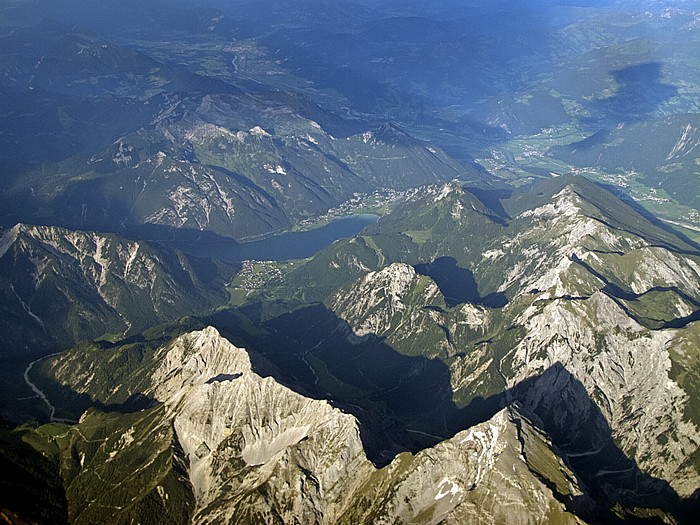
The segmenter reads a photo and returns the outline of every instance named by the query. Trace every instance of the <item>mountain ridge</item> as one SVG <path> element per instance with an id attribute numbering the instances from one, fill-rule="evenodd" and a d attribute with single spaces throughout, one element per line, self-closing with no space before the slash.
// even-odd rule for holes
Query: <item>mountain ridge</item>
<path id="1" fill-rule="evenodd" d="M 111 423 L 92 409 L 83 415 L 77 427 L 99 433 L 99 426 L 124 420 L 122 437 L 109 438 L 97 454 L 110 462 L 124 462 L 141 447 L 163 439 L 156 433 L 149 439 L 142 429 L 162 427 L 161 418 L 165 415 L 182 448 L 181 452 L 196 504 L 190 515 L 194 524 L 223 519 L 288 521 L 293 518 L 316 523 L 370 523 L 410 516 L 419 523 L 436 523 L 444 519 L 474 523 L 493 510 L 504 517 L 514 515 L 511 510 L 496 511 L 496 501 L 488 486 L 507 475 L 513 484 L 533 484 L 543 491 L 564 491 L 550 496 L 547 505 L 513 489 L 513 504 L 542 516 L 578 523 L 559 501 L 583 496 L 575 479 L 550 444 L 514 406 L 498 412 L 490 421 L 458 434 L 451 439 L 414 456 L 403 454 L 383 469 L 377 469 L 364 456 L 356 420 L 321 400 L 311 400 L 287 390 L 271 378 L 263 379 L 252 372 L 246 352 L 231 345 L 211 327 L 181 335 L 152 354 L 151 378 L 146 380 L 144 393 L 162 402 L 161 406 L 139 413 L 111 416 Z M 105 481 L 91 477 L 93 468 L 86 461 L 84 473 L 67 477 L 69 513 L 74 524 L 98 517 L 97 510 L 81 510 L 82 486 L 92 478 L 99 488 Z M 61 357 L 50 364 L 56 379 L 84 392 L 92 389 L 75 370 L 61 365 Z M 170 482 L 160 481 L 157 490 L 164 513 L 171 514 L 167 503 L 179 489 Z M 60 436 L 55 439 L 61 453 L 83 454 L 80 441 L 63 441 Z M 221 493 L 220 477 L 237 480 L 225 493 Z M 118 511 L 123 516 L 138 508 L 141 498 Z M 567 473 L 549 481 L 552 466 Z M 474 506 L 475 501 L 488 501 L 487 509 Z M 144 423 L 129 423 L 138 414 Z M 210 418 L 214 411 L 227 417 Z M 288 484 L 296 488 L 292 491 L 283 488 Z"/>
<path id="2" fill-rule="evenodd" d="M 389 412 L 404 424 L 430 434 L 444 435 L 445 430 L 418 404 L 403 409 L 399 400 L 410 383 L 420 392 L 426 387 L 415 376 L 443 377 L 449 369 L 449 386 L 431 408 L 450 418 L 445 426 L 459 425 L 461 408 L 479 414 L 479 399 L 499 400 L 498 393 L 544 374 L 512 394 L 543 421 L 547 432 L 572 458 L 589 458 L 588 462 L 576 460 L 576 471 L 592 489 L 635 507 L 643 501 L 625 487 L 636 482 L 654 492 L 651 476 L 670 484 L 683 497 L 692 497 L 699 473 L 694 454 L 698 431 L 691 372 L 698 326 L 700 266 L 695 246 L 660 228 L 604 188 L 583 178 L 563 178 L 550 182 L 547 190 L 502 199 L 502 225 L 482 213 L 498 206 L 464 206 L 459 215 L 451 213 L 464 196 L 477 199 L 458 184 L 429 187 L 353 239 L 335 244 L 289 275 L 281 288 L 289 299 L 305 275 L 335 276 L 318 288 L 329 314 L 325 337 L 304 337 L 298 366 L 314 369 L 319 388 L 371 410 L 378 392 L 397 390 Z M 475 224 L 491 224 L 474 232 L 476 249 L 466 250 L 462 240 L 432 248 L 429 233 L 419 245 L 414 232 L 436 223 L 435 218 L 452 222 L 439 239 L 458 239 Z M 267 321 L 266 325 L 293 340 L 314 314 L 301 309 L 284 321 Z M 640 466 L 627 474 L 618 466 L 625 455 Z M 392 372 L 378 370 L 371 356 L 393 364 Z M 364 375 L 375 383 L 366 398 L 352 389 L 365 389 Z M 611 471 L 603 489 L 598 471 Z M 547 372 L 558 362 L 566 372 Z M 276 354 L 271 347 L 265 355 L 275 362 Z M 266 293 L 279 297 L 273 285 Z M 614 441 L 619 447 L 615 453 L 609 448 Z M 446 365 L 441 372 L 432 362 Z M 634 431 L 642 424 L 647 433 Z M 436 250 L 421 252 L 422 245 Z"/>
<path id="3" fill-rule="evenodd" d="M 226 264 L 198 261 L 179 252 L 123 238 L 114 234 L 74 231 L 56 227 L 19 224 L 1 234 L 0 241 L 0 261 L 3 278 L 2 310 L 6 313 L 3 323 L 10 334 L 16 335 L 5 342 L 4 357 L 29 355 L 84 339 L 118 333 L 123 337 L 164 321 L 190 313 L 200 313 L 226 302 L 227 294 L 222 288 L 235 273 L 235 267 Z"/>
<path id="4" fill-rule="evenodd" d="M 232 4 L 219 0 L 168 0 L 74 3 L 63 0 L 11 0 L 0 5 L 0 328 L 0 521 L 60 524 L 354 523 L 572 523 L 695 523 L 700 507 L 700 250 L 696 236 L 700 81 L 698 0 L 573 0 L 417 3 L 413 0 L 303 0 L 290 9 L 278 0 Z M 365 223 L 366 213 L 376 214 L 370 226 L 315 253 L 255 249 L 325 235 L 341 225 Z M 309 258 L 221 263 L 215 257 L 280 259 Z"/>

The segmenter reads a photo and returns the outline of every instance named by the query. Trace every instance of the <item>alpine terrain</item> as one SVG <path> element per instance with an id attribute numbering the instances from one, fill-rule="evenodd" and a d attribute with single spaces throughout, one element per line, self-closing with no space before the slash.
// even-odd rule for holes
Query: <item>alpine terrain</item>
<path id="1" fill-rule="evenodd" d="M 700 511 L 700 4 L 697 0 L 410 1 L 406 0 L 261 0 L 95 1 L 5 0 L 0 12 L 0 523 L 77 525 L 364 524 L 692 524 Z"/>

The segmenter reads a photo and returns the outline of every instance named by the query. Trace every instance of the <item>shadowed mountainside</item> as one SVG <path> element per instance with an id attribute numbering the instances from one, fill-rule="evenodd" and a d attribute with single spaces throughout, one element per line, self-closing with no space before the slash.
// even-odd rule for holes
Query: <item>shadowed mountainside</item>
<path id="1" fill-rule="evenodd" d="M 377 465 L 388 465 L 402 450 L 417 452 L 434 446 L 463 430 L 488 421 L 503 408 L 515 404 L 549 437 L 582 482 L 588 495 L 596 502 L 595 508 L 557 492 L 556 484 L 536 468 L 536 458 L 532 458 L 534 472 L 549 486 L 567 508 L 587 521 L 616 523 L 652 515 L 658 509 L 683 523 L 690 523 L 690 513 L 698 504 L 694 498 L 682 501 L 667 483 L 647 475 L 614 444 L 609 425 L 580 382 L 560 363 L 556 363 L 543 372 L 486 398 L 476 397 L 460 408 L 451 400 L 450 371 L 440 360 L 401 355 L 377 337 L 371 337 L 354 349 L 348 346 L 335 349 L 355 364 L 351 367 L 340 363 L 334 373 L 347 384 L 345 391 L 320 392 L 313 372 L 304 368 L 309 355 L 302 353 L 290 356 L 287 345 L 294 340 L 301 348 L 309 343 L 295 337 L 318 337 L 326 323 L 335 323 L 341 331 L 343 322 L 329 311 L 323 312 L 320 306 L 313 310 L 314 329 L 307 324 L 312 318 L 307 311 L 270 320 L 265 326 L 275 330 L 277 345 L 273 348 L 270 340 L 259 339 L 250 345 L 263 349 L 263 359 L 253 358 L 254 368 L 264 375 L 272 373 L 277 381 L 305 395 L 325 399 L 358 419 L 365 452 Z M 83 360 L 86 369 L 100 368 L 100 375 L 93 380 L 89 396 L 70 394 L 73 387 L 42 377 L 47 392 L 59 395 L 64 409 L 91 407 L 111 411 L 115 418 L 142 411 L 144 405 L 133 402 L 150 379 L 142 374 L 155 366 L 150 360 L 163 338 L 136 344 L 105 346 L 99 351 L 86 347 L 73 349 L 66 355 Z M 209 319 L 230 333 L 241 332 L 222 314 Z M 109 386 L 114 380 L 116 373 L 125 387 L 117 395 Z M 571 420 L 584 404 L 590 417 L 585 421 Z M 236 380 L 237 374 L 224 377 L 219 373 L 206 383 Z M 334 340 L 321 351 L 329 352 L 340 340 Z M 541 398 L 543 384 L 552 395 Z M 415 430 L 414 420 L 422 419 L 421 430 Z M 130 374 L 121 369 L 124 362 L 129 362 Z M 271 363 L 286 367 L 282 375 Z M 52 367 L 60 363 L 63 357 L 53 359 Z M 371 371 L 375 377 L 365 377 Z"/>

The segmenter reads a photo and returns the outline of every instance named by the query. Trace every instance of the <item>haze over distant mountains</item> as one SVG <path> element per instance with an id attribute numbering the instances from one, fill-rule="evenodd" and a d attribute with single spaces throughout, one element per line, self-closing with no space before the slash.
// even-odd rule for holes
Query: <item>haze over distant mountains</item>
<path id="1" fill-rule="evenodd" d="M 9 0 L 0 3 L 0 442 L 0 516 L 7 523 L 694 523 L 700 498 L 700 1 L 449 1 L 430 4 L 411 0 L 96 2 Z M 304 260 L 286 246 L 313 232 L 324 244 Z M 280 245 L 281 251 L 256 251 L 254 240 Z"/>

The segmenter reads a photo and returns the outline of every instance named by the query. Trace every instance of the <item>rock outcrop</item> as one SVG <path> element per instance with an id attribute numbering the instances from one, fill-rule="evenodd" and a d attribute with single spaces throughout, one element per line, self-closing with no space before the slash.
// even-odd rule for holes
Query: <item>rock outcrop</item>
<path id="1" fill-rule="evenodd" d="M 235 273 L 235 268 L 222 263 L 206 263 L 186 256 L 178 251 L 161 248 L 142 241 L 134 241 L 112 234 L 66 230 L 58 227 L 19 224 L 3 233 L 0 239 L 0 310 L 4 312 L 0 325 L 6 327 L 9 338 L 3 353 L 16 356 L 48 345 L 48 349 L 108 334 L 133 334 L 155 324 L 185 315 L 204 312 L 224 302 L 227 297 L 224 286 Z"/>
<path id="2" fill-rule="evenodd" d="M 105 433 L 124 426 L 120 437 L 107 437 L 89 460 L 80 460 L 65 477 L 70 479 L 70 508 L 79 509 L 90 503 L 82 499 L 84 492 L 109 491 L 112 481 L 99 474 L 102 460 L 114 465 L 126 465 L 136 457 L 149 466 L 170 449 L 169 460 L 150 483 L 166 511 L 175 494 L 189 494 L 193 504 L 187 507 L 192 523 L 456 523 L 546 523 L 554 519 L 568 524 L 578 521 L 566 508 L 575 509 L 584 495 L 576 477 L 549 440 L 514 405 L 499 411 L 493 418 L 417 454 L 402 453 L 384 468 L 377 468 L 365 457 L 357 420 L 323 400 L 308 399 L 271 379 L 258 376 L 251 368 L 247 351 L 236 347 L 210 328 L 185 334 L 158 349 L 150 358 L 153 371 L 144 394 L 160 402 L 154 408 L 131 414 L 103 416 L 91 409 L 66 435 L 81 436 L 86 425 L 94 436 L 102 423 Z M 82 455 L 85 444 L 80 438 L 68 442 L 57 440 L 64 456 Z M 134 496 L 134 505 L 117 505 L 116 515 L 132 515 L 143 497 Z M 75 512 L 74 523 L 82 523 L 93 513 Z M 141 523 L 157 523 L 142 516 Z M 76 490 L 89 484 L 91 490 Z M 178 471 L 180 481 L 172 485 Z"/>

